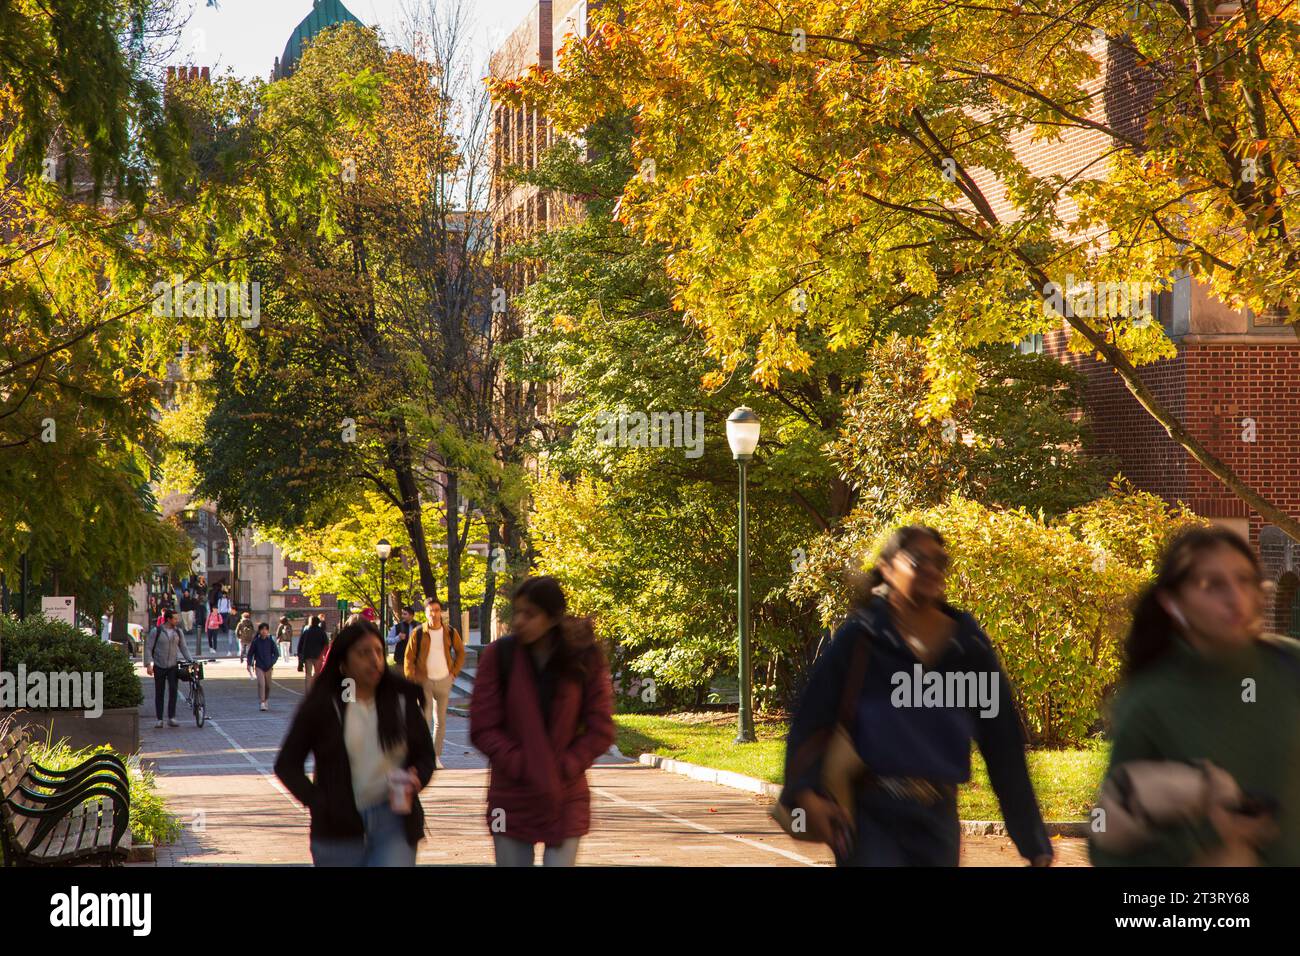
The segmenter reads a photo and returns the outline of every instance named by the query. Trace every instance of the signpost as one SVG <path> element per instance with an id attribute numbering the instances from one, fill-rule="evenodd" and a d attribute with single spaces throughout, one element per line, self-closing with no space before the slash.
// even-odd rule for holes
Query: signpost
<path id="1" fill-rule="evenodd" d="M 44 616 L 51 620 L 61 620 L 74 627 L 76 626 L 75 596 L 43 596 L 41 600 L 41 609 Z"/>

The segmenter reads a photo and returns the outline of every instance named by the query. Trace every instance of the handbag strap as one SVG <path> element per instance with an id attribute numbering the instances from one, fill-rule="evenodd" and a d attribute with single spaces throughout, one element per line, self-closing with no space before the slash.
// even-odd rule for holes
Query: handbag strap
<path id="1" fill-rule="evenodd" d="M 826 748 L 832 732 L 837 725 L 849 728 L 864 680 L 869 656 L 869 642 L 874 632 L 864 614 L 858 611 L 853 616 L 862 628 L 863 633 L 858 633 L 854 641 L 836 715 L 836 723 L 819 729 L 805 741 L 792 763 L 792 777 L 801 775 L 815 761 L 821 758 Z"/>

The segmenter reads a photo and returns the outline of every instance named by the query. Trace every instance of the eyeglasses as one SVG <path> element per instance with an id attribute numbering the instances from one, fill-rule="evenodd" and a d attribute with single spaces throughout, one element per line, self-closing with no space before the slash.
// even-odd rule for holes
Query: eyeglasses
<path id="1" fill-rule="evenodd" d="M 938 572 L 943 573 L 947 571 L 950 563 L 949 557 L 944 553 L 933 555 L 911 551 L 904 549 L 898 553 L 915 569 L 919 569 L 923 565 L 928 565 Z"/>
<path id="2" fill-rule="evenodd" d="M 1215 596 L 1222 596 L 1231 592 L 1234 583 L 1242 590 L 1248 592 L 1262 592 L 1268 590 L 1274 583 L 1261 576 L 1250 574 L 1245 574 L 1234 577 L 1217 574 L 1189 578 L 1186 586 L 1193 590 Z"/>

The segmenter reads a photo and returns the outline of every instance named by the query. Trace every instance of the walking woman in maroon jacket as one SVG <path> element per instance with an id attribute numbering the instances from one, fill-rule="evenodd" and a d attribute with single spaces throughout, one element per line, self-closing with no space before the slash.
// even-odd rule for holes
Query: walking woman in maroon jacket
<path id="1" fill-rule="evenodd" d="M 482 650 L 470 710 L 470 734 L 473 745 L 488 757 L 491 768 L 487 814 L 498 866 L 534 866 L 536 843 L 544 843 L 543 866 L 573 866 L 580 839 L 590 827 L 590 798 L 585 772 L 614 742 L 611 684 L 607 664 L 587 619 L 566 616 L 567 603 L 559 583 L 550 576 L 527 578 L 513 594 L 512 633 Z"/>

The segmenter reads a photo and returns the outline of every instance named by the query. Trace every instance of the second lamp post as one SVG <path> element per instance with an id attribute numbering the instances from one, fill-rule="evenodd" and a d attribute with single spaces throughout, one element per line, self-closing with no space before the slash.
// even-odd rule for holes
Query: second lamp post
<path id="1" fill-rule="evenodd" d="M 737 743 L 755 742 L 751 708 L 751 672 L 749 638 L 749 606 L 748 581 L 746 469 L 759 440 L 760 426 L 758 417 L 749 407 L 741 406 L 733 411 L 727 420 L 726 429 L 728 442 L 739 468 L 738 574 L 739 699 Z"/>
<path id="2" fill-rule="evenodd" d="M 386 614 L 387 607 L 386 596 L 385 566 L 392 550 L 391 544 L 385 539 L 380 539 L 376 544 L 376 551 L 381 563 L 381 597 L 379 613 L 381 634 L 387 637 Z"/>

